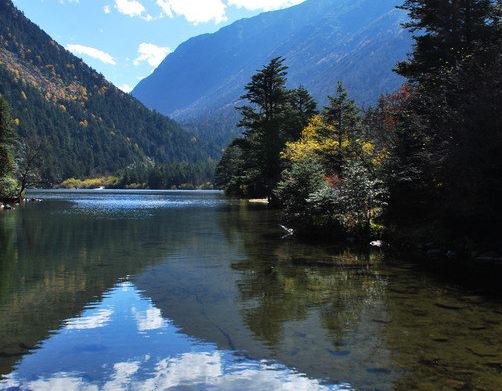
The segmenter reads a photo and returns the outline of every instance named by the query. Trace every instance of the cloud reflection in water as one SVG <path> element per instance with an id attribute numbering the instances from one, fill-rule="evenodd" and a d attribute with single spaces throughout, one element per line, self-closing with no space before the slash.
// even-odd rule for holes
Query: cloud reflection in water
<path id="1" fill-rule="evenodd" d="M 246 359 L 232 352 L 219 350 L 212 344 L 198 341 L 182 333 L 169 321 L 163 318 L 160 310 L 149 300 L 141 296 L 135 286 L 128 281 L 118 285 L 108 293 L 100 303 L 95 304 L 83 312 L 82 316 L 66 321 L 63 328 L 43 342 L 41 348 L 22 359 L 16 370 L 0 383 L 0 389 L 68 391 L 164 390 L 179 388 L 213 390 L 346 390 L 351 389 L 349 385 L 323 385 L 317 380 L 311 379 L 280 364 Z"/>

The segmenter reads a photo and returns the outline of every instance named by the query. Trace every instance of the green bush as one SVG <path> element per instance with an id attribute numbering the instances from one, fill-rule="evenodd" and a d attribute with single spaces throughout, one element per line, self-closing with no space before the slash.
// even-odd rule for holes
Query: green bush
<path id="1" fill-rule="evenodd" d="M 312 157 L 293 163 L 290 169 L 284 171 L 281 182 L 278 185 L 275 193 L 283 207 L 284 218 L 287 224 L 291 225 L 296 230 L 302 232 L 307 232 L 317 228 L 323 228 L 330 224 L 333 209 L 328 205 L 321 206 L 321 201 L 317 202 L 313 202 L 309 199 L 314 195 L 328 194 L 330 191 L 328 184 L 324 177 L 324 171 L 320 162 Z"/>
<path id="2" fill-rule="evenodd" d="M 360 162 L 354 161 L 347 162 L 343 167 L 343 178 L 326 178 L 324 172 L 322 164 L 314 158 L 309 158 L 301 161 L 294 162 L 289 170 L 283 173 L 282 180 L 277 187 L 276 194 L 282 204 L 285 222 L 290 225 L 300 234 L 316 235 L 320 233 L 324 234 L 337 235 L 341 233 L 359 235 L 369 234 L 376 225 L 373 220 L 378 217 L 386 204 L 387 191 L 380 180 Z"/>
<path id="3" fill-rule="evenodd" d="M 19 184 L 16 179 L 10 176 L 5 176 L 0 178 L 0 199 L 6 200 L 16 198 L 18 195 L 19 188 Z"/>

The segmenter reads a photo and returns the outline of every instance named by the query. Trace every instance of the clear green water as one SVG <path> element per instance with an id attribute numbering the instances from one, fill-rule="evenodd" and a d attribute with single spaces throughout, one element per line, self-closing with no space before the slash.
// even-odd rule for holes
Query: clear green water
<path id="1" fill-rule="evenodd" d="M 123 389 L 224 390 L 502 390 L 502 303 L 498 300 L 435 280 L 404 260 L 391 263 L 383 261 L 381 253 L 359 254 L 330 245 L 307 245 L 283 237 L 275 212 L 238 201 L 230 202 L 217 192 L 41 192 L 34 195 L 46 201 L 0 214 L 0 389 L 67 390 L 119 390 Z"/>

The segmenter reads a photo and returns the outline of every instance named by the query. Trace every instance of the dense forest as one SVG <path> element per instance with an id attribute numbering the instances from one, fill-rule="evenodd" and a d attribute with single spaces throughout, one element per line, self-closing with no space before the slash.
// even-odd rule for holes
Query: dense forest
<path id="1" fill-rule="evenodd" d="M 340 83 L 334 96 L 329 97 L 329 104 L 319 110 L 305 89 L 290 90 L 286 88 L 287 69 L 282 58 L 274 59 L 254 76 L 247 86 L 243 99 L 249 103 L 239 108 L 242 119 L 239 124 L 245 132 L 227 148 L 217 168 L 217 180 L 228 194 L 246 197 L 265 197 L 283 207 L 285 221 L 299 234 L 318 235 L 344 235 L 377 237 L 386 234 L 414 244 L 435 241 L 439 244 L 447 243 L 454 253 L 467 253 L 500 245 L 496 228 L 502 220 L 502 162 L 500 152 L 502 145 L 502 9 L 499 1 L 487 0 L 431 2 L 423 0 L 408 0 L 400 7 L 409 13 L 409 22 L 404 26 L 414 34 L 414 50 L 408 59 L 397 64 L 395 71 L 408 80 L 400 90 L 381 98 L 376 106 L 363 110 L 356 106 Z"/>
<path id="2" fill-rule="evenodd" d="M 36 144 L 42 158 L 39 163 L 40 181 L 43 185 L 53 185 L 71 177 L 82 178 L 114 174 L 129 167 L 140 166 L 172 165 L 182 162 L 189 162 L 199 167 L 195 171 L 209 171 L 213 164 L 208 147 L 196 138 L 189 134 L 173 121 L 144 107 L 141 103 L 109 83 L 99 74 L 58 44 L 14 7 L 11 0 L 0 0 L 0 95 L 7 100 L 11 108 L 14 130 L 19 137 L 19 145 L 28 144 L 28 149 Z M 180 177 L 196 178 L 197 174 L 184 171 L 182 163 L 178 168 Z M 200 180 L 205 183 L 210 176 Z"/>
<path id="3" fill-rule="evenodd" d="M 14 146 L 15 134 L 13 128 L 8 105 L 6 101 L 0 95 L 0 200 L 9 198 L 16 193 L 17 187 L 18 185 L 15 177 Z"/>

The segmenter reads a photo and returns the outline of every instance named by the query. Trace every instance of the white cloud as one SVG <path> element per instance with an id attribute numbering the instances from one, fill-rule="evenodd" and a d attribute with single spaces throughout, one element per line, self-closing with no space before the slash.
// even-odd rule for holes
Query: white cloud
<path id="1" fill-rule="evenodd" d="M 171 7 L 170 2 L 169 0 L 156 0 L 157 5 L 161 8 L 164 14 L 169 17 L 173 17 L 174 16 L 173 11 Z"/>
<path id="2" fill-rule="evenodd" d="M 65 48 L 74 54 L 79 55 L 85 55 L 101 61 L 107 64 L 116 65 L 115 59 L 109 54 L 105 52 L 95 48 L 83 45 L 77 44 L 69 44 Z"/>
<path id="3" fill-rule="evenodd" d="M 114 364 L 114 373 L 111 380 L 106 383 L 103 388 L 103 391 L 112 391 L 125 390 L 130 389 L 129 384 L 130 386 L 132 376 L 140 369 L 140 362 L 123 362 Z"/>
<path id="4" fill-rule="evenodd" d="M 75 329 L 79 330 L 90 329 L 101 328 L 105 326 L 110 322 L 113 311 L 109 309 L 101 309 L 96 314 L 88 316 L 72 319 L 68 320 L 66 328 L 69 329 Z"/>
<path id="5" fill-rule="evenodd" d="M 306 0 L 154 0 L 161 11 L 160 17 L 167 16 L 167 17 L 182 16 L 190 23 L 195 24 L 212 22 L 218 24 L 227 20 L 226 9 L 229 7 L 236 7 L 256 11 L 267 11 L 280 9 L 292 6 L 301 3 Z M 140 17 L 147 21 L 155 19 L 151 14 L 147 13 L 145 6 L 138 0 L 115 0 L 115 8 L 121 13 L 133 17 Z M 111 7 L 107 4 L 103 9 L 106 14 L 111 13 Z M 77 0 L 68 0 L 71 1 L 79 1 Z"/>
<path id="6" fill-rule="evenodd" d="M 187 21 L 194 24 L 211 22 L 212 21 L 217 24 L 227 20 L 226 12 L 226 8 L 231 6 L 256 11 L 267 11 L 281 9 L 301 3 L 306 0 L 156 0 L 156 4 L 162 9 L 162 16 L 172 17 L 178 15 L 185 17 Z"/>
<path id="7" fill-rule="evenodd" d="M 115 2 L 115 6 L 120 13 L 133 17 L 136 16 L 140 16 L 146 11 L 144 6 L 137 0 L 116 0 Z"/>
<path id="8" fill-rule="evenodd" d="M 134 65 L 137 65 L 142 62 L 145 61 L 151 66 L 155 68 L 163 61 L 167 54 L 171 53 L 171 49 L 167 47 L 161 47 L 151 43 L 146 43 L 144 42 L 139 45 L 138 50 L 138 57 L 134 61 Z"/>
<path id="9" fill-rule="evenodd" d="M 119 89 L 126 93 L 130 93 L 131 92 L 133 88 L 128 84 L 124 84 L 117 86 Z"/>
<path id="10" fill-rule="evenodd" d="M 37 380 L 29 382 L 26 389 L 32 390 L 43 391 L 98 391 L 99 389 L 96 385 L 88 384 L 81 378 L 71 376 L 63 373 L 55 376 L 49 379 L 41 378 Z"/>
<path id="11" fill-rule="evenodd" d="M 164 14 L 170 17 L 177 15 L 183 16 L 189 22 L 194 24 L 211 22 L 220 23 L 226 20 L 226 14 L 225 12 L 226 6 L 223 0 L 156 0 L 157 4 L 162 10 Z"/>
<path id="12" fill-rule="evenodd" d="M 288 7 L 302 3 L 302 2 L 306 0 L 227 0 L 228 6 L 234 6 L 251 10 L 261 10 L 266 11 L 275 10 Z"/>
<path id="13" fill-rule="evenodd" d="M 140 332 L 153 330 L 157 330 L 165 327 L 166 323 L 161 314 L 161 310 L 152 306 L 145 311 L 136 311 L 133 307 L 133 313 L 136 319 L 137 323 L 137 328 Z"/>
<path id="14" fill-rule="evenodd" d="M 338 390 L 353 390 L 348 383 L 328 385 L 322 385 L 319 381 L 281 366 L 263 362 L 229 362 L 221 352 L 191 352 L 157 361 L 153 373 L 145 364 L 149 361 L 147 356 L 143 361 L 121 362 L 113 364 L 113 370 L 101 390 L 106 391 L 131 389 L 141 391 L 176 389 L 189 385 L 194 389 L 243 390 L 321 391 Z M 5 380 L 0 380 L 0 388 L 33 389 L 46 391 L 98 391 L 98 386 L 76 375 L 61 373 L 56 373 L 48 378 L 41 378 L 35 381 L 19 378 L 14 374 L 9 375 Z M 137 374 L 142 372 L 151 374 L 150 377 L 142 378 Z"/>

